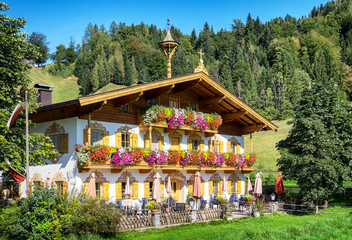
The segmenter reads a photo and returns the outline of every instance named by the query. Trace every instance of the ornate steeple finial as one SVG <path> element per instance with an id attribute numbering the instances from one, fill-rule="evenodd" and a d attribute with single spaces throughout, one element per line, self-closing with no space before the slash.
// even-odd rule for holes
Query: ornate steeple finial
<path id="1" fill-rule="evenodd" d="M 165 39 L 161 42 L 159 43 L 159 47 L 160 47 L 167 58 L 167 77 L 170 78 L 171 78 L 171 59 L 175 51 L 178 46 L 178 42 L 175 41 L 172 37 L 170 31 L 170 27 L 169 18 L 167 18 L 167 22 L 168 28 L 167 33 Z"/>
<path id="2" fill-rule="evenodd" d="M 202 50 L 201 48 L 199 52 L 198 52 L 200 56 L 200 62 L 196 69 L 195 68 L 194 73 L 201 72 L 203 72 L 207 74 L 208 75 L 209 75 L 204 65 L 204 62 L 202 58 L 204 54 L 202 51 Z"/>

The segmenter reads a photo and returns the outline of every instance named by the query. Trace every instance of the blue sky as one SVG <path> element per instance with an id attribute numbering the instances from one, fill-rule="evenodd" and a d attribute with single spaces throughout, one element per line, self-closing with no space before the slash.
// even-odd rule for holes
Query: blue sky
<path id="1" fill-rule="evenodd" d="M 104 24 L 107 29 L 112 21 L 118 22 L 124 22 L 128 25 L 134 24 L 138 24 L 142 21 L 147 24 L 155 24 L 158 28 L 167 29 L 166 19 L 169 17 L 172 25 L 179 29 L 186 34 L 190 34 L 193 28 L 199 33 L 206 21 L 217 31 L 222 28 L 230 30 L 233 19 L 240 19 L 245 22 L 249 12 L 253 18 L 259 17 L 262 22 L 266 22 L 275 17 L 283 17 L 287 14 L 298 18 L 304 15 L 308 15 L 312 8 L 321 4 L 325 4 L 328 0 L 269 0 L 271 1 L 257 0 L 228 1 L 218 0 L 210 1 L 206 0 L 202 1 L 181 0 L 175 1 L 129 1 L 109 0 L 93 1 L 59 0 L 31 1 L 20 0 L 16 1 L 6 1 L 13 8 L 5 13 L 12 17 L 23 17 L 27 19 L 25 31 L 29 33 L 36 32 L 40 32 L 45 34 L 49 43 L 50 52 L 54 52 L 57 46 L 62 43 L 67 46 L 72 36 L 76 43 L 80 43 L 85 29 L 89 22 L 99 25 Z"/>

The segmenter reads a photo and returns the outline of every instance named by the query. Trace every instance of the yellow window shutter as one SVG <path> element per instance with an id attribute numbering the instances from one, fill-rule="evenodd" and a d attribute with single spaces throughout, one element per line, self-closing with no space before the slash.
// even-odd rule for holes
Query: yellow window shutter
<path id="1" fill-rule="evenodd" d="M 227 142 L 227 152 L 230 153 L 231 151 L 231 142 Z"/>
<path id="2" fill-rule="evenodd" d="M 135 181 L 132 183 L 133 189 L 133 199 L 138 199 L 138 183 L 139 182 Z"/>
<path id="3" fill-rule="evenodd" d="M 86 195 L 87 194 L 88 186 L 89 183 L 88 182 L 84 182 L 83 184 L 84 190 L 84 195 Z"/>
<path id="4" fill-rule="evenodd" d="M 220 182 L 220 193 L 221 195 L 224 194 L 223 189 L 222 191 L 223 181 L 222 179 Z"/>
<path id="5" fill-rule="evenodd" d="M 118 148 L 122 146 L 122 136 L 121 132 L 117 132 L 115 133 L 115 137 L 116 141 L 115 139 L 115 144 L 116 148 Z"/>
<path id="6" fill-rule="evenodd" d="M 105 200 L 109 200 L 109 183 L 110 182 L 106 181 L 104 182 L 103 183 L 103 199 Z"/>
<path id="7" fill-rule="evenodd" d="M 61 154 L 68 153 L 69 151 L 68 147 L 69 148 L 68 144 L 69 146 L 69 141 L 68 134 L 61 134 L 61 141 L 60 146 L 61 144 L 60 148 L 61 148 L 60 152 Z"/>
<path id="8" fill-rule="evenodd" d="M 164 197 L 164 191 L 165 193 L 164 187 L 165 183 L 164 185 L 164 181 L 161 181 L 160 185 L 161 191 L 162 196 L 160 197 Z"/>
<path id="9" fill-rule="evenodd" d="M 205 194 L 205 182 L 203 181 L 201 181 L 201 193 L 203 197 Z"/>
<path id="10" fill-rule="evenodd" d="M 63 183 L 63 194 L 68 194 L 68 183 L 69 182 L 65 181 Z"/>
<path id="11" fill-rule="evenodd" d="M 204 140 L 201 140 L 200 143 L 200 151 L 202 151 L 203 153 L 204 149 Z"/>
<path id="12" fill-rule="evenodd" d="M 84 145 L 88 146 L 89 145 L 88 140 L 88 129 L 85 129 L 83 130 L 84 136 L 83 140 L 84 138 Z"/>
<path id="13" fill-rule="evenodd" d="M 222 153 L 223 151 L 223 142 L 220 142 L 219 145 L 219 149 L 220 147 L 219 152 Z"/>
<path id="14" fill-rule="evenodd" d="M 228 189 L 228 194 L 229 194 L 233 193 L 231 191 L 231 180 L 228 180 L 227 183 L 228 187 L 229 191 Z"/>
<path id="15" fill-rule="evenodd" d="M 132 137 L 132 147 L 137 148 L 138 148 L 138 134 L 133 134 Z"/>
<path id="16" fill-rule="evenodd" d="M 29 182 L 29 191 L 31 194 L 32 190 L 32 182 Z"/>
<path id="17" fill-rule="evenodd" d="M 117 199 L 122 199 L 122 182 L 117 182 L 115 183 L 116 191 L 116 199 L 119 200 Z"/>
<path id="18" fill-rule="evenodd" d="M 241 154 L 241 145 L 239 142 L 237 145 L 237 154 Z"/>
<path id="19" fill-rule="evenodd" d="M 144 148 L 149 149 L 150 149 L 150 146 L 149 135 L 144 135 Z"/>
<path id="20" fill-rule="evenodd" d="M 56 182 L 52 181 L 51 184 L 51 188 L 55 188 L 57 187 L 53 184 Z"/>
<path id="21" fill-rule="evenodd" d="M 213 193 L 213 181 L 210 181 L 208 182 L 209 186 L 209 195 L 212 195 Z"/>
<path id="22" fill-rule="evenodd" d="M 241 193 L 241 180 L 239 180 L 237 181 L 238 187 L 238 193 L 242 194 Z"/>
<path id="23" fill-rule="evenodd" d="M 188 192 L 189 194 L 193 194 L 193 181 L 190 181 L 188 187 Z"/>
<path id="24" fill-rule="evenodd" d="M 190 139 L 188 139 L 187 144 L 187 150 L 190 151 L 192 150 L 192 140 Z"/>
<path id="25" fill-rule="evenodd" d="M 144 198 L 149 198 L 149 190 L 150 192 L 149 187 L 149 182 L 147 181 L 145 182 L 144 183 Z"/>
<path id="26" fill-rule="evenodd" d="M 40 188 L 42 188 L 43 190 L 44 186 L 44 182 L 40 182 Z"/>
<path id="27" fill-rule="evenodd" d="M 212 149 L 212 141 L 210 141 L 212 140 L 208 141 L 208 151 L 210 152 L 214 151 Z"/>
<path id="28" fill-rule="evenodd" d="M 108 131 L 104 131 L 103 136 L 103 145 L 108 146 L 109 146 L 109 132 Z"/>
<path id="29" fill-rule="evenodd" d="M 164 136 L 160 136 L 159 139 L 159 148 L 160 150 L 164 150 Z"/>

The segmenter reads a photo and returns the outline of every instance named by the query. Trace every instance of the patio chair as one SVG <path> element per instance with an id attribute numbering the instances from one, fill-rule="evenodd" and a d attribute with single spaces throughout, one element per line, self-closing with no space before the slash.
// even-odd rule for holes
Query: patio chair
<path id="1" fill-rule="evenodd" d="M 123 200 L 116 200 L 116 207 L 120 209 L 123 209 Z"/>
<path id="2" fill-rule="evenodd" d="M 246 204 L 245 200 L 244 202 L 244 198 L 241 194 L 239 201 L 239 210 L 243 211 Z"/>
<path id="3" fill-rule="evenodd" d="M 219 203 L 216 199 L 217 195 L 215 194 L 211 196 L 211 204 L 213 209 L 215 207 L 213 206 L 219 207 Z"/>
<path id="4" fill-rule="evenodd" d="M 145 206 L 148 202 L 146 198 L 142 198 L 142 210 L 146 209 L 145 208 Z"/>
<path id="5" fill-rule="evenodd" d="M 207 202 L 207 200 L 202 200 L 201 203 L 200 208 L 201 210 L 206 208 Z"/>
<path id="6" fill-rule="evenodd" d="M 185 203 L 176 203 L 176 211 L 182 212 L 185 211 Z"/>

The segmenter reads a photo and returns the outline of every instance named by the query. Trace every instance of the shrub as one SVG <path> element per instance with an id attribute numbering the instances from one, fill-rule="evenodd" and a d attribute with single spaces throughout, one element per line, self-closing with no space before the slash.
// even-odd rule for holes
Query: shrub
<path id="1" fill-rule="evenodd" d="M 20 212 L 20 207 L 18 207 L 15 203 L 11 203 L 7 206 L 0 206 L 0 239 L 4 238 L 5 239 L 12 239 L 13 237 L 13 229 L 20 217 L 19 210 Z"/>
<path id="2" fill-rule="evenodd" d="M 90 233 L 97 234 L 103 236 L 107 236 L 115 234 L 118 232 L 117 225 L 121 216 L 120 212 L 113 204 L 109 204 L 101 203 L 96 199 L 88 199 L 84 204 L 80 204 L 67 215 L 61 216 L 61 220 L 64 230 L 64 234 L 69 234 L 82 235 Z"/>

